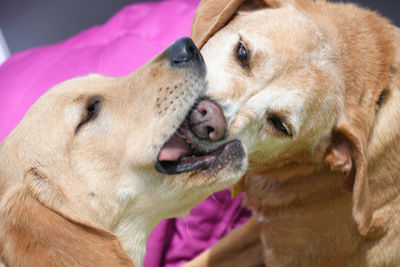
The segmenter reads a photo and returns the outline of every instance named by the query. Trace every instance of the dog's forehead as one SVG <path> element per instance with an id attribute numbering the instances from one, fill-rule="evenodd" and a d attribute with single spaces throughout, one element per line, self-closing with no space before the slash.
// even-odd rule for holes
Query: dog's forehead
<path id="1" fill-rule="evenodd" d="M 240 39 L 246 43 L 250 49 L 251 59 L 251 69 L 254 77 L 261 73 L 264 81 L 274 77 L 286 77 L 285 73 L 301 70 L 316 72 L 323 72 L 324 76 L 319 76 L 318 81 L 328 76 L 336 75 L 336 68 L 335 63 L 338 56 L 335 47 L 335 42 L 319 23 L 304 12 L 300 11 L 293 7 L 288 7 L 277 9 L 263 9 L 256 11 L 239 12 L 233 20 L 211 38 L 202 51 L 205 59 L 210 67 L 223 66 L 223 71 L 235 74 L 236 79 L 243 76 L 238 70 L 234 55 L 234 51 Z M 302 77 L 309 85 L 309 75 L 303 75 L 294 80 L 295 84 L 301 84 Z M 218 80 L 224 80 L 220 76 Z"/>
<path id="2" fill-rule="evenodd" d="M 325 69 L 329 66 L 330 68 L 337 57 L 337 51 L 334 39 L 331 38 L 329 33 L 314 19 L 308 14 L 293 7 L 287 7 L 278 9 L 263 9 L 255 11 L 240 12 L 223 28 L 218 32 L 207 42 L 202 51 L 206 60 L 206 62 L 217 65 L 223 62 L 229 69 L 236 64 L 232 56 L 239 40 L 243 41 L 250 47 L 252 70 L 256 71 L 260 69 L 266 76 L 283 71 L 291 71 L 291 68 L 297 69 L 310 65 Z M 220 53 L 214 53 L 217 49 Z"/>
<path id="3" fill-rule="evenodd" d="M 308 15 L 306 13 L 289 6 L 290 7 L 275 9 L 266 9 L 250 12 L 239 12 L 238 16 L 232 21 L 232 25 L 229 25 L 232 30 L 238 31 L 248 39 L 256 49 L 268 49 L 271 53 L 276 53 L 293 57 L 312 51 L 328 41 L 327 36 L 318 23 Z"/>
<path id="4" fill-rule="evenodd" d="M 108 91 L 108 89 L 112 84 L 116 82 L 116 78 L 107 77 L 97 74 L 92 74 L 87 76 L 75 78 L 67 81 L 58 85 L 62 88 L 55 88 L 60 94 L 64 93 L 69 95 L 73 98 L 77 100 L 81 99 L 82 96 L 94 94 L 103 94 Z"/>

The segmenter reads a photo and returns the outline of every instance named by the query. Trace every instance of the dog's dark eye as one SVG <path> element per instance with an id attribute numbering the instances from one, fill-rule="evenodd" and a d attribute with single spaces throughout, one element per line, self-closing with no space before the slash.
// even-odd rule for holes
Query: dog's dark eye
<path id="1" fill-rule="evenodd" d="M 270 116 L 267 120 L 274 128 L 277 132 L 281 134 L 286 136 L 291 137 L 292 135 L 290 128 L 283 122 L 282 121 L 279 117 L 275 116 Z"/>
<path id="2" fill-rule="evenodd" d="M 249 66 L 250 51 L 249 50 L 246 45 L 243 41 L 239 41 L 236 51 L 236 56 L 238 60 L 243 67 L 245 67 Z"/>
<path id="3" fill-rule="evenodd" d="M 379 108 L 381 107 L 385 100 L 387 96 L 388 92 L 388 90 L 384 89 L 386 90 L 383 90 L 378 99 L 376 103 Z"/>
<path id="4" fill-rule="evenodd" d="M 98 116 L 100 108 L 100 103 L 101 105 L 100 98 L 98 97 L 92 97 L 87 103 L 87 105 L 82 117 L 82 119 L 77 128 L 76 127 L 76 132 L 85 124 L 94 119 Z"/>

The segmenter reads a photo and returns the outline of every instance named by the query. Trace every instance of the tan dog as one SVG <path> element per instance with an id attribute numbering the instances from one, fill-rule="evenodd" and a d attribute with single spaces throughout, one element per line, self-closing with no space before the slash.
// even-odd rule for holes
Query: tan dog
<path id="1" fill-rule="evenodd" d="M 204 56 L 207 67 L 208 94 L 222 105 L 227 118 L 230 136 L 238 136 L 246 146 L 249 156 L 249 165 L 244 183 L 247 202 L 254 210 L 254 217 L 242 228 L 235 231 L 224 240 L 191 263 L 195 266 L 259 266 L 264 262 L 268 266 L 396 266 L 400 264 L 400 77 L 400 30 L 375 13 L 350 4 L 337 4 L 324 1 L 284 0 L 245 1 L 241 0 L 203 0 L 197 11 L 192 30 L 192 36 Z"/>
<path id="2" fill-rule="evenodd" d="M 212 153 L 200 155 L 187 144 L 186 139 L 178 138 L 187 132 L 184 120 L 205 89 L 205 68 L 202 56 L 189 38 L 178 41 L 164 52 L 127 77 L 115 78 L 92 75 L 67 81 L 56 86 L 39 99 L 16 128 L 0 146 L 0 261 L 7 266 L 118 266 L 141 265 L 145 252 L 146 239 L 156 224 L 163 218 L 184 215 L 196 204 L 212 193 L 238 181 L 246 167 L 246 155 L 239 141 L 230 141 Z M 207 125 L 212 140 L 222 140 L 224 132 L 223 117 L 217 106 L 204 99 L 203 105 L 214 109 L 212 116 L 220 118 L 217 137 L 210 129 L 213 125 Z M 180 124 L 183 129 L 176 132 Z"/>

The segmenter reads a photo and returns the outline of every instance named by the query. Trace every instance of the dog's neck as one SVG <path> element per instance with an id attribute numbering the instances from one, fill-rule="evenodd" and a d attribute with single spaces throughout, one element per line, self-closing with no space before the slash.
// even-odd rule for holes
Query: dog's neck
<path id="1" fill-rule="evenodd" d="M 312 167 L 309 165 L 305 166 L 300 164 L 291 164 L 281 167 L 282 171 L 277 170 L 269 171 L 265 171 L 254 173 L 248 173 L 245 177 L 245 186 L 246 196 L 251 207 L 261 214 L 266 214 L 275 210 L 279 210 L 283 207 L 289 207 L 293 205 L 299 206 L 299 204 L 306 205 L 315 198 L 328 199 L 330 196 L 335 197 L 338 191 L 342 191 L 342 186 L 345 179 L 345 175 L 338 172 L 331 172 L 328 166 L 316 166 Z M 299 194 L 299 187 L 301 190 L 301 194 Z M 349 191 L 347 194 L 352 195 Z M 263 201 L 258 200 L 263 199 Z"/>
<path id="2" fill-rule="evenodd" d="M 283 180 L 276 177 L 267 172 L 247 175 L 245 185 L 246 201 L 255 211 L 261 226 L 261 238 L 266 248 L 264 252 L 265 264 L 273 266 L 290 266 L 300 264 L 296 260 L 301 259 L 301 265 L 336 266 L 341 265 L 347 260 L 357 260 L 348 258 L 353 252 L 365 249 L 364 253 L 376 256 L 379 250 L 389 243 L 395 242 L 394 233 L 389 221 L 399 216 L 389 210 L 400 203 L 398 195 L 399 185 L 388 175 L 382 175 L 389 167 L 384 164 L 377 164 L 380 166 L 371 166 L 368 173 L 374 207 L 374 221 L 388 230 L 388 234 L 379 239 L 367 239 L 359 234 L 353 220 L 352 213 L 352 193 L 343 190 L 344 175 L 338 172 L 333 172 L 328 168 L 316 168 L 316 171 L 308 174 L 289 177 Z M 392 165 L 389 173 L 400 173 Z M 368 250 L 368 246 L 374 242 L 374 249 Z M 392 219 L 387 217 L 391 213 Z"/>
<path id="3" fill-rule="evenodd" d="M 266 245 L 265 264 L 273 266 L 289 266 L 299 264 L 295 260 L 302 259 L 302 264 L 306 265 L 309 259 L 309 265 L 321 265 L 333 264 L 331 255 L 335 255 L 335 259 L 343 258 L 356 248 L 361 239 L 353 225 L 352 217 L 351 192 L 342 192 L 341 187 L 344 177 L 336 173 L 331 173 L 328 168 L 304 176 L 292 177 L 284 181 L 265 174 L 251 174 L 246 177 L 246 200 L 255 211 L 262 226 L 261 237 Z M 324 242 L 331 244 L 330 246 L 323 246 Z M 301 255 L 311 255 L 306 259 Z M 337 223 L 339 218 L 342 223 Z M 316 256 L 315 251 L 319 251 Z"/>
<path id="4" fill-rule="evenodd" d="M 149 236 L 154 227 L 159 223 L 160 219 L 155 217 L 147 217 L 143 216 L 144 212 L 130 212 L 121 218 L 118 223 L 112 231 L 119 239 L 123 248 L 128 255 L 133 261 L 135 265 L 135 267 L 139 267 L 143 266 L 143 261 L 145 256 L 146 250 L 146 243 Z"/>

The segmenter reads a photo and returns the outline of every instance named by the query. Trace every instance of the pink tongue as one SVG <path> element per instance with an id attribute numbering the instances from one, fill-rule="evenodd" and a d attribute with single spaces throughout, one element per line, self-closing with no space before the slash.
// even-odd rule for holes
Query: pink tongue
<path id="1" fill-rule="evenodd" d="M 186 142 L 186 141 L 182 139 L 175 135 L 164 145 L 164 146 L 161 151 L 158 158 L 159 161 L 176 161 L 183 156 L 189 155 L 191 151 L 190 147 Z"/>

